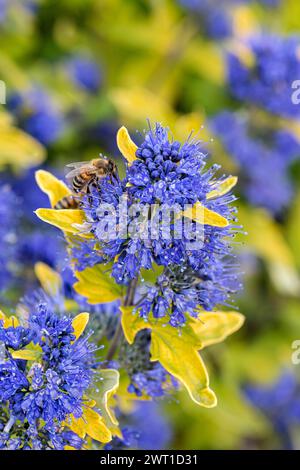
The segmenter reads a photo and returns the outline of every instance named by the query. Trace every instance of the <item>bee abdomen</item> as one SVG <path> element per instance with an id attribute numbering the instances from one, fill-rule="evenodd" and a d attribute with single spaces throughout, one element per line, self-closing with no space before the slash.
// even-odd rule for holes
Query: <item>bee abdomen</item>
<path id="1" fill-rule="evenodd" d="M 82 175 L 78 175 L 73 178 L 73 183 L 72 181 L 74 191 L 76 192 L 80 192 L 83 187 L 86 183 L 86 181 L 89 177 L 90 176 L 85 177 Z"/>
<path id="2" fill-rule="evenodd" d="M 74 209 L 78 208 L 78 203 L 76 199 L 73 196 L 69 195 L 70 196 L 66 196 L 59 201 L 58 202 L 53 208 L 58 210 L 61 209 Z"/>

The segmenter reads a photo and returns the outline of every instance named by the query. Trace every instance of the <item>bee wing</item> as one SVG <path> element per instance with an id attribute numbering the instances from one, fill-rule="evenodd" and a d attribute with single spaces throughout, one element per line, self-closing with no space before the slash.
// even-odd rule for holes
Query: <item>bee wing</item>
<path id="1" fill-rule="evenodd" d="M 78 175 L 83 171 L 93 171 L 95 170 L 93 166 L 88 163 L 85 162 L 85 164 L 79 167 L 75 168 L 69 172 L 67 173 L 66 178 L 69 179 L 73 179 L 74 177 Z"/>
<path id="2" fill-rule="evenodd" d="M 79 168 L 81 167 L 89 164 L 89 162 L 85 161 L 83 162 L 76 162 L 70 163 L 65 166 L 68 168 Z"/>

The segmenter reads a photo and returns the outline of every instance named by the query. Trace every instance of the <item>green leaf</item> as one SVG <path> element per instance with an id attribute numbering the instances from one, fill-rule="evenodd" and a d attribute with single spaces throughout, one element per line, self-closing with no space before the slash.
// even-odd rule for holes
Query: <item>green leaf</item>
<path id="1" fill-rule="evenodd" d="M 85 270 L 76 272 L 75 275 L 78 280 L 73 286 L 77 293 L 87 298 L 87 301 L 91 304 L 106 303 L 114 301 L 121 297 L 122 293 L 121 287 L 115 283 L 109 273 L 105 272 L 105 268 L 100 265 L 94 265 L 96 266 L 86 268 Z"/>
<path id="2" fill-rule="evenodd" d="M 11 354 L 14 359 L 21 359 L 29 361 L 35 361 L 39 359 L 42 355 L 42 351 L 41 347 L 31 342 L 26 348 L 16 351 L 11 351 Z"/>
<path id="3" fill-rule="evenodd" d="M 102 416 L 106 425 L 114 435 L 121 435 L 118 427 L 118 421 L 115 416 L 114 412 L 109 408 L 109 402 L 113 396 L 116 392 L 119 386 L 120 375 L 118 371 L 114 369 L 102 369 L 97 373 L 96 378 L 96 386 L 89 394 L 90 397 L 96 401 L 97 408 L 99 408 Z"/>
<path id="4" fill-rule="evenodd" d="M 39 187 L 49 198 L 50 203 L 53 208 L 61 199 L 62 199 L 66 196 L 72 194 L 71 190 L 61 181 L 55 177 L 55 176 L 48 172 L 43 170 L 38 170 L 35 174 L 36 180 Z"/>
<path id="5" fill-rule="evenodd" d="M 138 148 L 136 144 L 131 139 L 127 129 L 123 126 L 118 130 L 117 137 L 117 144 L 120 151 L 126 160 L 130 163 L 132 163 L 136 158 L 136 151 Z"/>

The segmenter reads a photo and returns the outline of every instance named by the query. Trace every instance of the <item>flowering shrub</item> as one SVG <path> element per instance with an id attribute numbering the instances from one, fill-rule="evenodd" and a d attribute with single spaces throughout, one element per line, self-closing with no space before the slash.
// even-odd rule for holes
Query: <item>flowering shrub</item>
<path id="1" fill-rule="evenodd" d="M 0 312 L 0 449 L 185 449 L 298 448 L 299 442 L 299 378 L 291 357 L 294 340 L 298 340 L 300 280 L 299 219 L 300 202 L 299 185 L 299 102 L 300 57 L 299 52 L 300 4 L 298 0 L 195 0 L 160 1 L 134 0 L 60 0 L 0 0 L 0 35 L 3 45 L 0 55 Z M 248 319 L 241 332 L 228 341 L 224 340 L 243 325 L 242 311 Z M 65 164 L 72 167 L 65 180 L 62 175 Z M 132 132 L 145 126 L 145 116 L 149 120 L 144 132 Z"/>
<path id="2" fill-rule="evenodd" d="M 219 167 L 205 168 L 205 157 L 196 140 L 189 139 L 185 144 L 169 140 L 167 130 L 157 123 L 154 129 L 150 128 L 139 147 L 132 141 L 124 126 L 118 131 L 117 140 L 120 150 L 127 162 L 126 176 L 122 180 L 117 173 L 96 180 L 78 200 L 79 209 L 38 209 L 36 213 L 43 220 L 62 229 L 66 236 L 77 282 L 73 286 L 76 292 L 86 298 L 89 304 L 116 302 L 119 317 L 106 359 L 111 361 L 122 343 L 120 359 L 130 378 L 129 392 L 139 395 L 159 396 L 169 389 L 175 378 L 186 387 L 192 399 L 198 404 L 209 407 L 216 405 L 216 398 L 209 386 L 208 375 L 197 350 L 222 340 L 241 326 L 244 318 L 238 313 L 209 312 L 213 307 L 220 304 L 229 305 L 229 295 L 239 287 L 237 274 L 233 271 L 229 241 L 238 227 L 234 225 L 234 210 L 230 207 L 234 199 L 230 192 L 237 180 L 233 177 L 218 179 L 214 176 Z M 53 208 L 62 197 L 72 194 L 72 190 L 45 171 L 38 171 L 36 177 L 40 188 L 48 195 Z M 149 283 L 144 281 L 143 273 L 152 270 L 156 279 Z M 188 232 L 178 230 L 186 218 L 189 222 Z M 171 219 L 163 217 L 168 208 L 173 210 Z M 121 204 L 122 199 L 127 215 L 124 223 Z M 139 366 L 139 357 L 144 357 L 143 366 Z M 151 334 L 140 336 L 146 328 Z M 155 217 L 157 222 L 153 232 L 152 222 Z M 140 217 L 142 212 L 147 215 L 144 219 Z M 150 361 L 158 362 L 154 367 Z M 162 206 L 164 211 L 157 215 Z"/>

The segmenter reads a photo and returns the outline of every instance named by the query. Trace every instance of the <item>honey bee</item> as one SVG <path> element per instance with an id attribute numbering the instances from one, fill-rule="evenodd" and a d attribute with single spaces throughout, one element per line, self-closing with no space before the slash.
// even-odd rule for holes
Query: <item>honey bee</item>
<path id="1" fill-rule="evenodd" d="M 66 179 L 70 182 L 75 195 L 81 195 L 88 194 L 92 185 L 94 185 L 109 175 L 111 182 L 114 178 L 118 178 L 118 172 L 117 167 L 113 161 L 107 158 L 102 157 L 100 158 L 91 160 L 90 162 L 77 162 L 66 165 L 70 168 L 74 168 L 66 175 Z M 78 201 L 74 196 L 70 195 L 65 197 L 56 204 L 54 208 L 57 209 L 76 209 L 79 205 Z"/>

